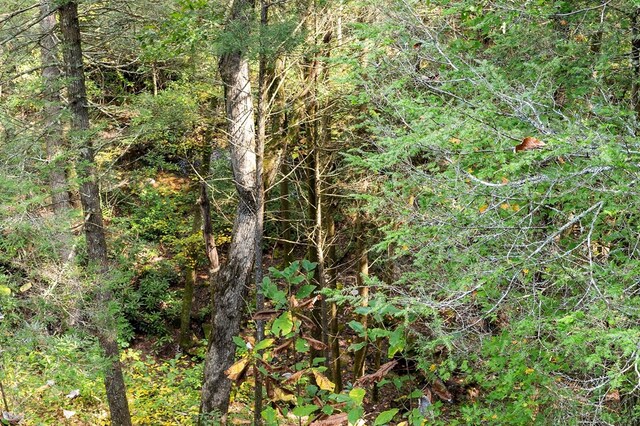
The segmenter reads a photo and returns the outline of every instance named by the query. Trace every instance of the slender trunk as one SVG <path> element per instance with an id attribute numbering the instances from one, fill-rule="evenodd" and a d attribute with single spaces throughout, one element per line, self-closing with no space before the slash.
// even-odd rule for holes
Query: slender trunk
<path id="1" fill-rule="evenodd" d="M 258 85 L 258 104 L 256 150 L 256 174 L 255 189 L 257 209 L 256 218 L 254 275 L 256 290 L 256 311 L 264 310 L 264 295 L 262 291 L 263 271 L 263 254 L 262 250 L 264 227 L 264 188 L 263 169 L 266 134 L 267 108 L 267 63 L 265 47 L 262 43 L 265 35 L 261 34 L 261 50 L 259 60 Z M 262 408 L 263 386 L 261 373 L 256 367 L 254 371 L 255 375 L 254 426 L 262 425 Z M 260 25 L 261 33 L 266 31 L 268 7 L 265 0 L 260 0 Z M 264 320 L 256 320 L 256 344 L 264 339 Z"/>
<path id="2" fill-rule="evenodd" d="M 197 275 L 195 265 L 193 260 L 189 259 L 190 264 L 185 269 L 185 286 L 183 292 L 182 304 L 181 309 L 180 327 L 179 346 L 184 351 L 188 351 L 192 345 L 191 320 L 191 316 L 192 302 Z M 195 213 L 193 230 L 196 232 L 200 225 L 195 223 L 199 221 L 200 215 L 199 211 Z"/>
<path id="3" fill-rule="evenodd" d="M 77 2 L 66 2 L 59 10 L 64 58 L 68 80 L 67 85 L 69 108 L 71 113 L 73 138 L 80 152 L 80 159 L 76 166 L 77 175 L 81 181 L 80 195 L 84 218 L 84 228 L 87 245 L 89 263 L 98 266 L 97 283 L 107 282 L 106 276 L 109 271 L 109 266 L 102 214 L 100 204 L 99 191 L 94 172 L 94 154 L 89 132 L 90 127 L 83 64 Z M 131 426 L 131 421 L 117 343 L 117 319 L 103 315 L 96 318 L 95 330 L 100 344 L 108 361 L 105 367 L 105 387 L 111 415 L 111 423 L 115 426 Z M 112 296 L 110 289 L 106 287 L 98 287 L 98 301 L 105 310 L 111 302 Z"/>
<path id="4" fill-rule="evenodd" d="M 279 208 L 282 240 L 281 248 L 283 253 L 282 258 L 283 264 L 280 268 L 284 269 L 290 265 L 292 261 L 293 253 L 292 235 L 291 228 L 290 205 L 289 198 L 290 194 L 288 177 L 290 172 L 289 161 L 290 156 L 288 150 L 289 141 L 297 141 L 298 131 L 298 126 L 290 126 L 291 120 L 290 114 L 286 114 L 283 125 L 285 129 L 289 128 L 288 134 L 285 137 L 285 142 L 283 148 L 283 158 L 281 167 L 282 177 L 279 184 L 280 202 Z"/>
<path id="5" fill-rule="evenodd" d="M 212 299 L 213 309 L 212 330 L 205 362 L 201 407 L 202 423 L 215 411 L 221 413 L 225 423 L 229 402 L 231 383 L 224 373 L 234 362 L 235 344 L 232 339 L 240 330 L 240 322 L 244 306 L 244 299 L 255 259 L 255 241 L 257 224 L 256 183 L 256 153 L 255 130 L 253 116 L 254 112 L 249 75 L 249 64 L 242 51 L 233 51 L 223 55 L 220 61 L 220 71 L 225 90 L 226 113 L 228 122 L 228 131 L 234 180 L 239 200 L 228 261 L 213 281 L 212 288 L 214 293 Z M 232 6 L 231 23 L 248 26 L 251 12 L 252 2 L 247 0 L 235 0 Z"/>
<path id="6" fill-rule="evenodd" d="M 65 164 L 61 157 L 63 156 L 62 127 L 60 121 L 62 106 L 59 92 L 60 88 L 60 71 L 57 58 L 57 44 L 54 29 L 56 25 L 56 19 L 50 0 L 41 0 L 40 4 L 42 19 L 39 24 L 42 34 L 40 41 L 40 49 L 42 66 L 43 94 L 45 104 L 43 113 L 45 121 L 44 137 L 49 169 L 49 184 L 52 196 L 52 207 L 57 216 L 71 209 L 71 204 L 68 189 L 68 184 L 65 171 Z"/>
<path id="7" fill-rule="evenodd" d="M 212 228 L 210 216 L 210 205 L 207 190 L 207 185 L 206 180 L 201 180 L 196 188 L 198 192 L 198 197 L 194 211 L 192 233 L 195 234 L 202 228 L 210 269 L 214 269 L 218 263 L 217 250 L 215 244 L 215 240 L 212 234 Z M 191 315 L 197 272 L 196 268 L 197 262 L 194 254 L 187 259 L 187 264 L 185 268 L 185 285 L 182 302 L 179 344 L 183 350 L 188 350 L 191 346 L 192 342 L 191 337 Z M 203 179 L 209 174 L 211 151 L 211 146 L 207 145 L 202 152 L 201 164 L 198 171 L 199 176 Z M 212 266 L 212 262 L 217 264 Z"/>
<path id="8" fill-rule="evenodd" d="M 359 233 L 360 237 L 358 241 L 357 255 L 358 263 L 358 269 L 356 278 L 356 282 L 361 300 L 362 306 L 368 306 L 369 290 L 365 280 L 368 275 L 368 258 L 364 238 L 364 227 L 361 223 L 359 226 L 360 231 Z M 367 349 L 367 344 L 355 352 L 353 374 L 354 380 L 365 374 L 365 361 Z M 365 314 L 359 316 L 359 321 L 366 332 L 368 327 L 368 316 Z M 366 343 L 368 338 L 364 337 L 358 337 L 358 343 Z"/>
<path id="9" fill-rule="evenodd" d="M 330 306 L 329 318 L 330 340 L 329 344 L 331 352 L 332 367 L 331 370 L 333 374 L 332 378 L 336 387 L 334 392 L 339 393 L 343 387 L 340 355 L 339 336 L 338 307 L 336 303 L 332 302 Z M 337 260 L 335 238 L 335 222 L 333 218 L 333 209 L 330 208 L 327 217 L 327 239 L 328 243 L 327 258 L 327 264 L 329 265 L 328 274 L 328 287 L 335 291 L 337 284 Z"/>
<path id="10" fill-rule="evenodd" d="M 632 75 L 632 83 L 631 96 L 632 106 L 636 114 L 637 119 L 640 121 L 640 7 L 637 7 L 632 16 L 631 24 L 632 28 L 632 40 L 631 61 L 633 70 Z"/>

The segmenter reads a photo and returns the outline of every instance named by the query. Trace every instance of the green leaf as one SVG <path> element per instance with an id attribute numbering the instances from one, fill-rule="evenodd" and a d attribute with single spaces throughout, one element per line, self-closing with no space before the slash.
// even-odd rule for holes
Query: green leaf
<path id="1" fill-rule="evenodd" d="M 348 323 L 348 324 L 351 328 L 359 334 L 361 335 L 364 333 L 365 329 L 363 325 L 360 322 L 353 320 Z"/>
<path id="2" fill-rule="evenodd" d="M 398 412 L 399 410 L 394 408 L 380 413 L 376 418 L 374 422 L 374 426 L 384 425 L 385 424 L 389 423 Z"/>
<path id="3" fill-rule="evenodd" d="M 356 424 L 357 421 L 361 418 L 364 413 L 364 408 L 362 407 L 355 407 L 348 412 L 348 421 L 350 425 Z"/>
<path id="4" fill-rule="evenodd" d="M 260 351 L 266 349 L 274 344 L 274 339 L 270 338 L 267 339 L 265 339 L 257 343 L 254 349 L 256 351 Z"/>
<path id="5" fill-rule="evenodd" d="M 355 405 L 361 405 L 363 401 L 364 397 L 366 393 L 365 389 L 361 388 L 354 388 L 349 392 L 349 396 Z"/>
<path id="6" fill-rule="evenodd" d="M 304 417 L 308 416 L 319 409 L 320 407 L 316 405 L 302 405 L 304 406 L 299 406 L 294 408 L 292 411 L 293 414 L 299 417 Z"/>
<path id="7" fill-rule="evenodd" d="M 236 345 L 239 348 L 247 350 L 246 342 L 240 337 L 238 336 L 233 336 L 232 340 Z"/>
<path id="8" fill-rule="evenodd" d="M 269 406 L 268 407 L 264 409 L 261 413 L 262 418 L 266 421 L 268 425 L 278 424 L 277 423 L 277 412 L 273 407 Z"/>
<path id="9" fill-rule="evenodd" d="M 289 334 L 293 329 L 294 324 L 293 319 L 291 312 L 287 311 L 274 320 L 271 329 L 272 333 L 276 336 L 285 336 Z"/>
<path id="10" fill-rule="evenodd" d="M 302 262 L 302 267 L 308 272 L 314 270 L 317 265 L 317 263 L 308 261 L 309 260 L 303 259 Z"/>
<path id="11" fill-rule="evenodd" d="M 396 353 L 401 351 L 404 349 L 406 342 L 404 335 L 404 330 L 402 327 L 398 327 L 397 329 L 393 331 L 389 338 L 389 343 L 388 356 L 389 358 L 393 357 Z"/>
<path id="12" fill-rule="evenodd" d="M 367 345 L 368 342 L 366 341 L 362 341 L 364 342 L 355 343 L 351 344 L 348 348 L 349 351 L 351 351 L 355 352 L 363 348 Z"/>
<path id="13" fill-rule="evenodd" d="M 302 299 L 307 297 L 311 295 L 313 291 L 313 290 L 318 286 L 309 284 L 304 284 L 306 285 L 301 286 L 296 294 L 296 298 L 298 299 Z"/>
<path id="14" fill-rule="evenodd" d="M 301 353 L 305 353 L 309 351 L 309 346 L 308 342 L 304 339 L 300 338 L 297 338 L 295 342 L 295 348 L 296 352 Z"/>

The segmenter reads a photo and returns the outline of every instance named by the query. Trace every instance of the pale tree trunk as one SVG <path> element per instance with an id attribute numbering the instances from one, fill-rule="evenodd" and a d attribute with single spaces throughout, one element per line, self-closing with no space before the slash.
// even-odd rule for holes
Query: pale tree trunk
<path id="1" fill-rule="evenodd" d="M 42 19 L 39 24 L 42 34 L 40 41 L 40 49 L 42 68 L 44 107 L 44 138 L 49 170 L 48 176 L 52 199 L 52 206 L 56 215 L 62 215 L 71 209 L 67 180 L 65 172 L 65 162 L 60 160 L 63 154 L 62 131 L 60 120 L 62 107 L 59 93 L 60 87 L 60 70 L 58 66 L 57 51 L 57 43 L 54 31 L 56 24 L 56 19 L 50 0 L 41 0 L 40 6 Z"/>
<path id="2" fill-rule="evenodd" d="M 84 228 L 88 251 L 89 263 L 97 267 L 96 285 L 107 281 L 106 276 L 109 270 L 109 266 L 102 214 L 100 204 L 99 191 L 94 172 L 94 153 L 91 140 L 88 134 L 90 127 L 85 83 L 77 5 L 75 2 L 67 2 L 60 7 L 59 12 L 67 81 L 68 101 L 72 119 L 71 129 L 73 138 L 80 152 L 80 157 L 76 167 L 77 174 L 81 182 L 80 195 L 84 218 Z M 94 328 L 101 347 L 107 360 L 105 367 L 105 384 L 112 426 L 131 426 L 131 421 L 117 343 L 117 320 L 101 313 L 96 316 Z M 111 301 L 111 291 L 105 287 L 97 287 L 98 301 L 106 312 Z"/>
<path id="3" fill-rule="evenodd" d="M 235 344 L 232 339 L 240 330 L 240 323 L 245 303 L 244 299 L 254 263 L 257 209 L 255 193 L 256 183 L 256 153 L 255 132 L 253 115 L 254 111 L 251 93 L 248 62 L 242 51 L 233 51 L 223 55 L 220 61 L 220 70 L 225 89 L 226 112 L 228 123 L 228 131 L 234 180 L 239 199 L 239 203 L 233 229 L 232 241 L 227 262 L 212 284 L 213 317 L 212 330 L 205 362 L 201 407 L 201 423 L 205 423 L 209 415 L 218 410 L 224 417 L 228 409 L 231 383 L 224 373 L 234 362 Z M 235 0 L 232 6 L 231 23 L 248 28 L 252 4 L 249 0 Z"/>

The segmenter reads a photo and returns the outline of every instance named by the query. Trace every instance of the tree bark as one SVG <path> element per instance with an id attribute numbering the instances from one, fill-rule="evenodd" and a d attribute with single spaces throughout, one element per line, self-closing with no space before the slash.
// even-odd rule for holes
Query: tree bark
<path id="1" fill-rule="evenodd" d="M 40 27 L 42 34 L 40 41 L 40 50 L 42 67 L 43 89 L 43 95 L 45 104 L 43 113 L 45 121 L 44 139 L 49 169 L 48 177 L 52 196 L 52 207 L 57 216 L 71 209 L 71 205 L 65 171 L 65 165 L 61 158 L 63 154 L 62 129 L 60 121 L 62 106 L 59 92 L 60 88 L 60 71 L 57 56 L 57 43 L 54 31 L 56 24 L 56 18 L 50 0 L 41 0 L 40 6 L 42 18 L 40 22 Z"/>
<path id="2" fill-rule="evenodd" d="M 256 145 L 256 174 L 255 191 L 257 208 L 256 213 L 254 276 L 256 291 L 256 311 L 264 310 L 264 295 L 262 291 L 263 271 L 263 255 L 262 251 L 264 228 L 264 220 L 265 188 L 263 175 L 266 134 L 266 125 L 268 112 L 267 103 L 267 60 L 265 51 L 266 47 L 262 44 L 265 36 L 261 34 L 260 43 L 261 49 L 259 57 L 257 134 Z M 263 383 L 261 374 L 258 369 L 254 367 L 255 381 L 254 404 L 254 426 L 260 426 L 262 422 L 261 412 L 262 412 Z M 265 31 L 268 19 L 268 6 L 265 0 L 260 0 L 260 26 L 261 32 Z M 256 320 L 256 344 L 264 339 L 264 320 Z"/>
<path id="3" fill-rule="evenodd" d="M 632 63 L 632 83 L 631 94 L 632 106 L 636 114 L 637 120 L 640 121 L 640 7 L 637 7 L 631 16 L 632 38 L 631 63 Z"/>
<path id="4" fill-rule="evenodd" d="M 358 268 L 356 278 L 356 282 L 362 306 L 368 306 L 369 290 L 365 280 L 368 275 L 368 256 L 364 238 L 365 232 L 365 227 L 361 222 L 358 227 L 360 232 L 358 232 L 359 236 L 357 250 Z M 357 379 L 361 377 L 365 374 L 365 362 L 367 350 L 367 345 L 364 345 L 361 349 L 357 350 L 355 354 L 353 369 L 353 378 Z M 359 321 L 366 332 L 368 327 L 368 317 L 365 313 L 359 316 Z M 366 336 L 357 338 L 357 343 L 365 343 L 369 339 Z"/>
<path id="5" fill-rule="evenodd" d="M 63 43 L 63 53 L 68 82 L 67 81 L 68 100 L 72 118 L 71 129 L 73 139 L 81 154 L 75 169 L 81 182 L 80 195 L 84 218 L 84 229 L 88 253 L 89 263 L 97 268 L 96 283 L 105 282 L 109 267 L 103 221 L 100 203 L 99 191 L 94 172 L 94 152 L 89 132 L 90 126 L 86 92 L 77 2 L 68 2 L 59 7 L 60 25 Z M 117 343 L 117 320 L 104 314 L 96 317 L 94 326 L 101 347 L 108 361 L 105 370 L 105 384 L 112 426 L 130 426 L 131 421 Z M 97 286 L 98 300 L 102 308 L 107 309 L 112 297 L 110 289 Z"/>
<path id="6" fill-rule="evenodd" d="M 231 338 L 239 333 L 241 316 L 244 308 L 244 299 L 254 263 L 257 209 L 255 193 L 256 183 L 256 161 L 255 132 L 253 116 L 254 112 L 249 75 L 249 67 L 243 51 L 236 50 L 224 54 L 220 61 L 220 70 L 225 90 L 226 113 L 228 122 L 228 131 L 234 180 L 239 199 L 228 260 L 213 283 L 213 319 L 212 330 L 205 362 L 201 407 L 201 424 L 207 420 L 207 416 L 217 411 L 222 414 L 224 423 L 228 408 L 231 383 L 224 373 L 233 363 L 235 352 L 235 344 Z M 248 28 L 250 17 L 252 2 L 245 0 L 235 0 L 232 6 L 231 23 Z"/>

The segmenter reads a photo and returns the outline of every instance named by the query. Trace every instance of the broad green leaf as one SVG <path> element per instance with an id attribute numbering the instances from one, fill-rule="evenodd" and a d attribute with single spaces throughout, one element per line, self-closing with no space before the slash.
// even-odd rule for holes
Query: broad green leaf
<path id="1" fill-rule="evenodd" d="M 293 330 L 294 324 L 292 315 L 290 311 L 286 311 L 273 321 L 271 332 L 276 336 L 285 336 Z"/>
<path id="2" fill-rule="evenodd" d="M 349 392 L 349 396 L 353 402 L 357 405 L 361 405 L 363 401 L 364 397 L 366 393 L 365 389 L 361 388 L 354 388 Z"/>
<path id="3" fill-rule="evenodd" d="M 361 418 L 364 413 L 364 408 L 362 407 L 355 407 L 348 412 L 348 421 L 349 425 L 355 425 L 357 421 Z"/>
<path id="4" fill-rule="evenodd" d="M 299 417 L 305 417 L 311 415 L 311 414 L 319 409 L 319 406 L 315 405 L 302 405 L 304 406 L 299 406 L 294 408 L 292 411 L 293 414 Z"/>
<path id="5" fill-rule="evenodd" d="M 351 344 L 348 348 L 349 351 L 353 351 L 354 352 L 359 350 L 365 347 L 368 343 L 367 341 L 362 341 L 364 342 L 355 343 Z"/>
<path id="6" fill-rule="evenodd" d="M 266 339 L 265 339 L 256 344 L 255 348 L 253 349 L 256 351 L 260 351 L 265 349 L 273 345 L 274 341 L 274 339 L 270 338 Z"/>
<path id="7" fill-rule="evenodd" d="M 301 286 L 296 294 L 296 298 L 299 299 L 303 299 L 307 297 L 312 294 L 313 290 L 317 287 L 316 285 L 306 284 L 302 286 Z"/>
<path id="8" fill-rule="evenodd" d="M 304 339 L 300 338 L 297 338 L 295 342 L 295 346 L 296 352 L 301 353 L 305 353 L 309 351 L 309 346 L 308 342 Z"/>
<path id="9" fill-rule="evenodd" d="M 374 422 L 374 426 L 378 426 L 383 425 L 389 423 L 398 412 L 399 410 L 394 408 L 380 413 L 376 418 Z"/>
<path id="10" fill-rule="evenodd" d="M 273 407 L 269 406 L 263 410 L 261 414 L 261 416 L 267 423 L 269 425 L 277 424 L 277 412 Z"/>
<path id="11" fill-rule="evenodd" d="M 302 262 L 302 267 L 308 272 L 314 270 L 317 265 L 317 263 L 308 261 L 309 260 L 303 259 Z"/>
<path id="12" fill-rule="evenodd" d="M 354 320 L 353 320 L 348 323 L 348 324 L 351 328 L 359 334 L 361 335 L 365 330 L 364 326 L 359 322 Z"/>

